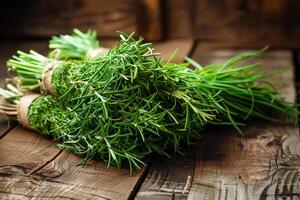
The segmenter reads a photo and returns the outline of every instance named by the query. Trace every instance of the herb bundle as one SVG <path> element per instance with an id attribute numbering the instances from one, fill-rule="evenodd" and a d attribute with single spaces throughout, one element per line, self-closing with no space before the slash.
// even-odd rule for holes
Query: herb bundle
<path id="1" fill-rule="evenodd" d="M 56 95 L 54 110 L 48 118 L 53 122 L 42 131 L 43 123 L 32 121 L 32 127 L 39 127 L 39 131 L 49 133 L 57 140 L 63 141 L 59 146 L 64 149 L 74 152 L 84 157 L 83 163 L 97 156 L 113 165 L 120 167 L 125 160 L 129 163 L 130 168 L 139 168 L 144 157 L 154 152 L 168 156 L 170 151 L 180 152 L 182 145 L 191 143 L 193 139 L 199 137 L 199 132 L 209 124 L 233 125 L 241 134 L 241 127 L 244 121 L 252 117 L 260 118 L 278 122 L 278 120 L 269 116 L 268 111 L 274 111 L 285 114 L 289 119 L 288 123 L 297 123 L 297 105 L 283 101 L 280 96 L 264 79 L 268 76 L 259 71 L 261 67 L 258 63 L 238 67 L 240 61 L 259 56 L 264 50 L 250 54 L 241 54 L 232 58 L 222 65 L 211 65 L 203 67 L 188 57 L 186 63 L 176 64 L 172 62 L 172 57 L 167 61 L 160 60 L 154 51 L 152 43 L 144 43 L 143 38 L 135 39 L 132 34 L 119 33 L 121 40 L 107 53 L 93 59 L 58 61 L 52 58 L 45 57 L 33 51 L 28 54 L 21 52 L 8 61 L 10 68 L 17 72 L 22 88 L 31 90 L 41 87 L 48 92 Z M 191 63 L 196 69 L 188 68 Z M 40 104 L 36 107 L 43 109 Z"/>
<path id="2" fill-rule="evenodd" d="M 61 59 L 75 59 L 94 58 L 103 54 L 107 53 L 108 49 L 101 47 L 99 42 L 97 38 L 97 33 L 93 30 L 89 30 L 85 33 L 84 33 L 77 29 L 74 29 L 72 35 L 67 35 L 53 36 L 49 43 L 49 48 L 51 49 L 58 50 L 58 57 Z"/>

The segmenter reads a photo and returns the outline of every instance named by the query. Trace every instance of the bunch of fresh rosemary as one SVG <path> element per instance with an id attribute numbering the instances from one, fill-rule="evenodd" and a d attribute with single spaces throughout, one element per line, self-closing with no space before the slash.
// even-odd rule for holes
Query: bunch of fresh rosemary
<path id="1" fill-rule="evenodd" d="M 107 52 L 109 50 L 100 46 L 100 43 L 97 38 L 97 34 L 96 31 L 90 30 L 89 30 L 85 33 L 84 33 L 77 29 L 74 29 L 72 35 L 67 35 L 53 36 L 49 43 L 49 48 L 54 50 L 55 53 L 58 52 L 58 57 L 61 59 L 76 59 L 93 58 L 103 54 Z"/>
<path id="2" fill-rule="evenodd" d="M 297 123 L 297 105 L 283 101 L 271 85 L 263 80 L 267 77 L 260 70 L 261 66 L 257 63 L 244 66 L 238 66 L 239 61 L 258 56 L 265 50 L 251 54 L 241 54 L 232 58 L 222 65 L 211 65 L 203 67 L 188 57 L 186 63 L 176 64 L 172 62 L 172 56 L 168 61 L 160 60 L 154 52 L 152 43 L 144 43 L 143 38 L 135 39 L 132 34 L 119 33 L 121 40 L 111 49 L 106 53 L 91 59 L 85 59 L 85 53 L 80 53 L 69 49 L 67 54 L 77 56 L 61 56 L 65 57 L 82 58 L 78 60 L 58 60 L 52 57 L 48 58 L 30 50 L 29 54 L 21 52 L 8 61 L 10 69 L 17 72 L 20 86 L 24 90 L 32 90 L 40 88 L 45 92 L 49 92 L 56 97 L 49 96 L 33 101 L 29 114 L 29 120 L 32 127 L 40 132 L 52 135 L 54 139 L 61 141 L 60 148 L 80 154 L 84 158 L 83 163 L 95 157 L 100 158 L 108 162 L 108 166 L 112 164 L 120 167 L 125 161 L 129 163 L 130 169 L 139 168 L 144 157 L 154 152 L 170 157 L 170 152 L 180 152 L 182 146 L 192 142 L 208 124 L 232 125 L 242 134 L 240 127 L 247 118 L 255 117 L 280 122 L 267 114 L 270 110 L 285 114 L 289 119 L 291 123 Z M 10 91 L 1 90 L 0 95 L 10 99 L 6 94 Z M 43 111 L 52 113 L 45 114 L 46 118 L 38 118 Z M 76 35 L 81 38 L 88 44 L 80 33 Z M 97 46 L 91 41 L 90 48 Z M 188 65 L 193 65 L 196 69 L 191 69 Z M 55 46 L 63 49 L 63 46 Z M 14 100 L 15 104 L 19 102 Z"/>

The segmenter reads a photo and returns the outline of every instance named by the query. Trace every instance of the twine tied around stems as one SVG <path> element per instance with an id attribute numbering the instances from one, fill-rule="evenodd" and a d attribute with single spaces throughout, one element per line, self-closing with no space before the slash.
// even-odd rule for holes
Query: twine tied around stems
<path id="1" fill-rule="evenodd" d="M 48 92 L 53 95 L 55 95 L 55 91 L 53 90 L 52 83 L 52 75 L 55 69 L 56 68 L 62 63 L 57 60 L 52 60 L 52 62 L 48 63 L 46 68 L 45 69 L 42 74 L 41 87 L 42 92 Z"/>
<path id="2" fill-rule="evenodd" d="M 30 124 L 29 119 L 29 112 L 30 106 L 31 106 L 33 101 L 41 95 L 37 94 L 29 94 L 20 98 L 20 100 L 17 106 L 17 118 L 20 124 L 26 128 L 33 129 Z"/>

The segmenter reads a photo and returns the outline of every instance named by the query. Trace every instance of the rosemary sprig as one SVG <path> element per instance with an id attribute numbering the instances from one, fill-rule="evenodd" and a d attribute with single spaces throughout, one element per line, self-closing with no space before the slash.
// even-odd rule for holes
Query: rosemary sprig
<path id="1" fill-rule="evenodd" d="M 62 59 L 72 58 L 73 59 L 81 59 L 85 58 L 88 52 L 95 49 L 99 48 L 100 46 L 99 42 L 97 38 L 97 32 L 93 30 L 89 30 L 85 33 L 84 33 L 77 29 L 74 29 L 72 35 L 67 35 L 53 36 L 49 43 L 49 49 L 58 49 L 59 51 L 59 58 Z"/>
<path id="2" fill-rule="evenodd" d="M 26 53 L 21 51 L 17 51 L 18 55 L 14 55 L 11 59 L 8 60 L 7 64 L 10 70 L 14 71 L 18 74 L 17 81 L 21 88 L 25 90 L 35 90 L 40 88 L 41 84 L 42 75 L 43 73 L 51 63 L 55 61 L 55 59 L 49 58 L 46 57 L 30 49 L 29 53 Z"/>

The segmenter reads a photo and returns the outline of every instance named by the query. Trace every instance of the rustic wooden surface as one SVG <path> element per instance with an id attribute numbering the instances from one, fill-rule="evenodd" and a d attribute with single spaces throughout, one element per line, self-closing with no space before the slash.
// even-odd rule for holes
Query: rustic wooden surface
<path id="1" fill-rule="evenodd" d="M 2 19 L 2 25 L 6 28 L 0 31 L 1 35 L 18 36 L 23 35 L 41 37 L 47 37 L 58 34 L 69 33 L 74 28 L 86 29 L 93 28 L 98 30 L 100 36 L 117 36 L 116 31 L 132 32 L 137 30 L 136 15 L 136 5 L 133 0 L 120 0 L 112 2 L 106 1 L 89 0 L 81 1 L 80 0 L 68 1 L 55 0 L 50 2 L 46 1 L 31 0 L 30 2 L 21 2 L 14 0 L 9 2 L 5 2 L 2 6 L 3 9 L 0 15 Z"/>
<path id="2" fill-rule="evenodd" d="M 294 58 L 295 74 L 295 80 L 297 101 L 299 104 L 300 100 L 300 52 L 298 51 L 294 51 L 293 54 Z"/>
<path id="3" fill-rule="evenodd" d="M 131 196 L 143 173 L 143 170 L 136 172 L 130 177 L 128 169 L 117 169 L 113 168 L 107 169 L 105 163 L 101 161 L 94 161 L 83 167 L 77 165 L 80 160 L 77 156 L 60 150 L 56 145 L 56 143 L 47 138 L 41 136 L 37 133 L 17 127 L 3 137 L 0 141 L 0 199 L 94 199 L 127 199 Z"/>
<path id="4" fill-rule="evenodd" d="M 191 186 L 194 170 L 195 161 L 196 159 L 194 151 L 197 150 L 194 148 L 189 148 L 184 155 L 177 155 L 173 158 L 169 159 L 163 158 L 159 156 L 155 156 L 152 158 L 152 162 L 149 168 L 150 169 L 138 193 L 137 192 L 136 200 L 152 200 L 156 199 L 160 200 L 183 199 L 187 199 Z"/>
<path id="5" fill-rule="evenodd" d="M 85 167 L 76 166 L 79 160 L 77 156 L 58 149 L 55 142 L 36 133 L 17 127 L 12 130 L 0 139 L 0 199 L 123 199 L 134 198 L 138 200 L 164 199 L 238 199 L 297 199 L 300 195 L 300 159 L 300 140 L 298 128 L 287 126 L 278 126 L 264 121 L 251 121 L 245 130 L 246 137 L 242 138 L 231 128 L 218 128 L 211 130 L 204 134 L 198 145 L 188 148 L 185 152 L 185 156 L 178 155 L 172 159 L 166 159 L 155 155 L 146 171 L 140 171 L 130 177 L 127 170 L 106 169 L 105 163 L 95 160 Z M 223 49 L 218 46 L 199 42 L 195 47 L 193 40 L 182 39 L 159 43 L 155 45 L 157 51 L 165 53 L 164 59 L 168 58 L 176 48 L 180 47 L 177 61 L 181 60 L 184 56 L 190 54 L 203 65 L 210 63 L 220 63 L 241 50 L 235 50 Z M 291 65 L 293 61 L 291 51 L 286 50 L 272 50 L 268 52 L 261 62 L 270 70 L 279 69 Z M 31 48 L 46 53 L 47 45 L 46 41 L 36 41 L 34 42 L 26 42 L 4 43 L 0 49 L 3 53 L 0 57 L 1 65 L 17 49 L 27 50 Z M 281 90 L 291 102 L 295 97 L 292 68 L 291 68 L 275 80 L 276 84 L 281 84 Z M 106 47 L 111 47 L 116 40 L 106 40 L 101 43 Z M 2 47 L 11 49 L 6 52 Z M 0 69 L 4 72 L 3 65 Z"/>
<path id="6" fill-rule="evenodd" d="M 221 128 L 208 131 L 199 143 L 193 181 L 188 197 L 189 200 L 214 199 L 235 199 L 239 200 L 248 199 L 297 199 L 300 195 L 299 169 L 300 143 L 299 130 L 297 127 L 285 126 L 278 126 L 267 122 L 259 121 L 254 121 L 245 128 L 245 137 L 240 137 L 232 128 Z M 283 66 L 287 66 L 291 65 L 292 59 L 290 51 L 270 51 L 263 59 L 263 65 L 268 66 L 268 70 L 272 70 L 279 69 Z M 198 60 L 205 64 L 222 62 L 230 56 L 238 52 L 222 50 L 216 51 L 210 50 L 202 51 L 195 50 L 194 57 Z M 284 95 L 287 100 L 292 101 L 295 99 L 295 91 L 293 81 L 293 72 L 291 68 L 280 75 L 276 82 L 281 82 L 281 86 L 280 90 Z"/>
<path id="7" fill-rule="evenodd" d="M 82 0 L 75 0 L 71 1 L 67 0 L 42 1 L 34 0 L 23 2 L 16 0 L 4 3 L 0 9 L 1 25 L 6 28 L 0 31 L 0 35 L 12 37 L 35 37 L 46 38 L 55 35 L 71 32 L 74 27 L 82 30 L 95 29 L 101 37 L 114 38 L 118 37 L 117 31 L 128 32 L 126 33 L 137 32 L 143 35 L 147 40 L 156 41 L 163 38 L 161 6 L 161 0 L 117 0 L 112 3 L 108 1 L 90 0 L 80 1 Z"/>
<path id="8" fill-rule="evenodd" d="M 91 28 L 97 29 L 101 37 L 117 37 L 116 31 L 133 32 L 138 32 L 150 40 L 159 40 L 163 38 L 191 38 L 222 43 L 230 47 L 260 47 L 268 44 L 278 47 L 300 48 L 300 42 L 299 38 L 300 34 L 300 9 L 298 0 L 262 0 L 258 1 L 248 0 L 222 0 L 218 1 L 204 0 L 199 1 L 193 0 L 117 0 L 112 3 L 104 0 L 61 0 L 43 1 L 35 0 L 25 1 L 12 0 L 3 2 L 0 9 L 1 25 L 4 29 L 0 30 L 0 35 L 12 36 L 47 37 L 52 35 L 70 32 L 74 28 L 86 29 Z"/>
<path id="9" fill-rule="evenodd" d="M 163 26 L 166 36 L 166 37 L 177 38 L 186 38 L 186 37 L 190 38 L 195 36 L 197 35 L 193 35 L 193 31 L 195 27 L 195 16 L 200 14 L 195 12 L 195 0 L 165 0 L 161 3 L 163 3 L 163 16 L 164 28 Z"/>
<path id="10" fill-rule="evenodd" d="M 137 10 L 138 33 L 142 36 L 148 40 L 154 41 L 158 41 L 163 39 L 163 34 L 162 13 L 162 9 L 161 4 L 162 6 L 162 0 L 139 0 L 140 3 L 137 5 L 139 6 Z"/>
<path id="11" fill-rule="evenodd" d="M 225 41 L 231 45 L 246 46 L 250 46 L 254 43 L 264 45 L 268 44 L 275 45 L 288 45 L 300 48 L 299 33 L 300 28 L 299 24 L 300 16 L 300 10 L 297 1 L 273 0 L 267 0 L 257 1 L 247 0 L 243 1 L 237 0 L 226 1 L 224 0 L 217 3 L 207 0 L 196 1 L 195 5 L 197 14 L 199 13 L 196 18 L 194 32 L 202 39 L 207 39 L 221 41 Z"/>
<path id="12" fill-rule="evenodd" d="M 219 1 L 203 0 L 199 1 L 193 0 L 165 0 L 163 12 L 164 14 L 166 37 L 191 37 L 207 41 L 221 43 L 230 47 L 260 47 L 269 44 L 273 46 L 279 47 L 300 48 L 300 43 L 299 39 L 300 33 L 300 8 L 297 0 L 263 0 L 259 1 L 247 0 L 223 0 Z"/>

